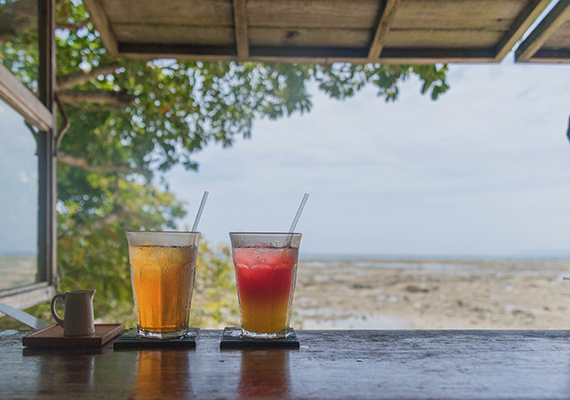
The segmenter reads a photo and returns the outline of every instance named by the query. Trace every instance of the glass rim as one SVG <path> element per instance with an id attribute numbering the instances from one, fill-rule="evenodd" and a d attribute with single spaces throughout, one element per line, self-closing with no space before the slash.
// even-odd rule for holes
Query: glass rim
<path id="1" fill-rule="evenodd" d="M 229 232 L 229 235 L 238 235 L 259 236 L 297 236 L 302 235 L 302 233 L 296 232 L 291 233 L 287 232 Z"/>
<path id="2" fill-rule="evenodd" d="M 131 231 L 127 230 L 126 233 L 152 233 L 156 234 L 158 233 L 163 234 L 161 233 L 168 234 L 201 234 L 201 232 L 197 231 Z"/>

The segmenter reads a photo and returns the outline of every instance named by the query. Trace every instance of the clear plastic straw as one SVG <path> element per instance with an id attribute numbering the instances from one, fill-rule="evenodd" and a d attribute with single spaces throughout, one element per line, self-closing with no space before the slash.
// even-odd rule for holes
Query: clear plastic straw
<path id="1" fill-rule="evenodd" d="M 201 203 L 198 210 L 192 229 L 192 232 L 196 232 L 206 201 L 209 193 L 208 191 L 205 191 L 202 198 Z"/>
<path id="2" fill-rule="evenodd" d="M 301 202 L 289 231 L 289 233 L 293 233 L 295 229 L 302 212 L 306 202 L 309 196 L 307 193 L 305 193 Z"/>

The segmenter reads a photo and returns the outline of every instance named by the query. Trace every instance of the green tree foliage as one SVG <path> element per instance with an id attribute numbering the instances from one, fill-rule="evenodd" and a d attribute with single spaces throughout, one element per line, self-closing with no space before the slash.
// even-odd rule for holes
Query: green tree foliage
<path id="1" fill-rule="evenodd" d="M 398 98 L 398 85 L 414 74 L 422 81 L 421 93 L 430 93 L 433 100 L 447 90 L 445 65 L 405 65 L 391 66 L 376 64 L 359 65 L 343 64 L 326 65 L 281 63 L 185 62 L 174 60 L 144 61 L 112 58 L 104 48 L 83 7 L 78 1 L 60 0 L 57 6 L 57 60 L 58 96 L 63 102 L 71 125 L 58 153 L 58 266 L 61 290 L 73 288 L 97 288 L 96 313 L 111 320 L 132 318 L 132 304 L 125 230 L 152 229 L 175 229 L 177 220 L 185 214 L 184 203 L 174 198 L 161 174 L 179 163 L 191 171 L 199 168 L 192 155 L 214 142 L 229 148 L 237 138 L 249 138 L 255 118 L 275 119 L 295 113 L 309 112 L 312 106 L 307 84 L 314 81 L 321 91 L 336 99 L 350 98 L 366 86 L 371 86 L 388 102 Z M 235 293 L 227 248 L 215 250 L 205 244 L 201 249 L 193 315 L 197 324 L 209 325 L 236 314 Z M 37 32 L 19 27 L 19 31 L 1 42 L 2 62 L 33 89 L 36 66 L 32 50 Z M 4 10 L 26 0 L 0 0 Z"/>

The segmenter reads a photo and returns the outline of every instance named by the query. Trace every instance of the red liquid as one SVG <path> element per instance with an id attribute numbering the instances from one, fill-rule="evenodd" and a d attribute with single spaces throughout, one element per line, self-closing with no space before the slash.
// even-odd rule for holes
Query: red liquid
<path id="1" fill-rule="evenodd" d="M 236 269 L 237 284 L 242 318 L 242 327 L 249 332 L 258 333 L 277 333 L 287 328 L 289 324 L 290 311 L 295 283 L 298 249 L 290 248 L 267 248 L 259 247 L 239 248 L 233 248 L 233 258 Z"/>

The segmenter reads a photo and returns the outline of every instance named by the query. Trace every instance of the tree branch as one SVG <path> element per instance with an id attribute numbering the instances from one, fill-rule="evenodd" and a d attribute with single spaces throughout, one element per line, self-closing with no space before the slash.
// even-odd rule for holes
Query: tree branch
<path id="1" fill-rule="evenodd" d="M 134 95 L 129 95 L 126 91 L 115 92 L 117 91 L 97 90 L 65 90 L 58 92 L 59 97 L 61 101 L 72 105 L 77 106 L 82 103 L 115 104 L 124 107 L 128 107 L 134 101 L 135 97 Z"/>
<path id="2" fill-rule="evenodd" d="M 7 4 L 0 5 L 0 41 L 4 41 L 9 40 L 12 36 L 16 35 L 34 24 L 37 24 L 37 0 L 18 0 L 20 1 L 5 3 Z"/>
<path id="3" fill-rule="evenodd" d="M 85 24 L 78 24 L 64 23 L 56 22 L 56 28 L 59 29 L 64 30 L 68 30 L 72 32 L 76 32 L 80 29 L 86 26 Z"/>
<path id="4" fill-rule="evenodd" d="M 89 81 L 101 75 L 106 75 L 114 72 L 120 66 L 118 62 L 114 62 L 112 63 L 98 66 L 94 68 L 89 71 L 79 71 L 66 75 L 57 77 L 57 88 L 60 90 L 70 89 L 76 86 Z"/>
<path id="5" fill-rule="evenodd" d="M 83 105 L 82 104 L 81 109 L 86 112 L 99 112 L 108 111 L 113 112 L 120 111 L 121 107 L 114 105 Z"/>
<path id="6" fill-rule="evenodd" d="M 59 152 L 57 156 L 57 160 L 63 163 L 73 166 L 81 168 L 86 171 L 93 172 L 117 172 L 136 173 L 145 175 L 149 175 L 151 173 L 149 170 L 140 168 L 134 168 L 128 165 L 99 165 L 95 166 L 88 163 L 87 159 L 78 157 L 74 157 L 65 153 Z"/>

